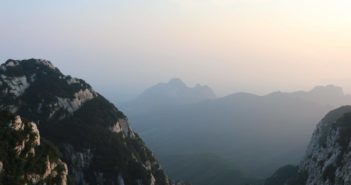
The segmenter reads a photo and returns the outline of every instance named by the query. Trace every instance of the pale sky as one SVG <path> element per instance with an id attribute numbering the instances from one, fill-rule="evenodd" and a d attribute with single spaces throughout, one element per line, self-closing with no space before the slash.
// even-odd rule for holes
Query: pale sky
<path id="1" fill-rule="evenodd" d="M 351 23 L 351 0 L 345 0 L 144 0 L 73 0 L 48 1 L 44 0 L 21 1 L 11 0 L 0 0 L 0 59 L 3 63 L 7 59 L 44 58 L 50 60 L 65 73 L 85 79 L 98 90 L 110 97 L 114 96 L 122 101 L 132 97 L 151 85 L 177 77 L 192 85 L 198 83 L 210 85 L 219 96 L 235 92 L 244 91 L 262 94 L 278 90 L 287 91 L 311 89 L 315 85 L 333 84 L 342 86 L 347 92 L 351 92 Z"/>

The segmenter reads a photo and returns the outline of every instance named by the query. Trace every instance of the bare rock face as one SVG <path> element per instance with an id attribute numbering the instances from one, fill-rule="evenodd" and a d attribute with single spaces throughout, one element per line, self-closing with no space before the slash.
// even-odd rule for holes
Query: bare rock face
<path id="1" fill-rule="evenodd" d="M 296 172 L 290 171 L 290 172 L 279 170 L 271 177 L 267 179 L 265 185 L 351 185 L 351 110 L 351 106 L 344 106 L 328 113 L 320 122 L 314 132 L 304 158 L 301 162 Z"/>
<path id="2" fill-rule="evenodd" d="M 121 133 L 123 134 L 123 137 L 131 137 L 131 138 L 135 137 L 135 135 L 133 131 L 128 122 L 128 120 L 124 119 L 119 119 L 115 125 L 114 125 L 110 128 L 112 132 Z"/>
<path id="3" fill-rule="evenodd" d="M 305 175 L 306 185 L 312 185 L 316 184 L 321 185 L 347 185 L 351 184 L 351 141 L 351 106 L 345 106 L 331 112 L 320 122 L 312 138 L 305 157 L 300 166 L 300 173 Z"/>
<path id="4" fill-rule="evenodd" d="M 351 106 L 344 106 L 332 111 L 325 116 L 317 126 L 309 145 L 304 158 L 299 166 L 296 174 L 287 176 L 283 174 L 279 178 L 285 178 L 285 180 L 278 183 L 272 183 L 268 185 L 345 185 L 351 185 L 351 110 Z M 273 176 L 271 179 L 278 178 Z"/>
<path id="5" fill-rule="evenodd" d="M 68 185 L 68 171 L 67 164 L 65 163 L 59 158 L 60 154 L 58 153 L 56 148 L 46 141 L 41 142 L 39 131 L 35 123 L 23 121 L 20 116 L 12 117 L 9 113 L 1 112 L 0 119 L 0 184 L 6 185 L 19 184 L 41 184 L 64 185 Z"/>

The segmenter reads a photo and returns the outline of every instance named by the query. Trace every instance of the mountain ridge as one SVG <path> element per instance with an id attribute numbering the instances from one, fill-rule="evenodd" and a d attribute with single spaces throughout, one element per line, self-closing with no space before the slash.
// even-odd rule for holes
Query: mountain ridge
<path id="1" fill-rule="evenodd" d="M 286 92 L 274 92 L 262 96 L 244 92 L 194 103 L 165 105 L 154 109 L 152 104 L 143 104 L 147 109 L 140 111 L 139 106 L 134 109 L 132 104 L 128 109 L 124 109 L 135 129 L 139 132 L 146 142 L 160 158 L 178 154 L 184 155 L 178 151 L 185 151 L 197 153 L 207 153 L 215 151 L 222 158 L 237 166 L 232 167 L 238 169 L 245 175 L 252 175 L 256 178 L 264 178 L 272 173 L 277 168 L 287 163 L 297 164 L 303 156 L 309 140 L 315 126 L 322 116 L 332 109 L 349 102 L 351 98 L 343 93 L 339 87 L 333 86 L 321 86 L 308 91 Z M 319 94 L 330 96 L 332 101 L 320 101 Z M 166 170 L 174 171 L 178 168 L 169 164 Z M 173 173 L 175 178 L 180 178 L 182 174 Z M 231 141 L 229 146 L 228 141 Z"/>
<path id="2" fill-rule="evenodd" d="M 215 93 L 209 86 L 197 84 L 192 87 L 187 86 L 181 79 L 177 78 L 173 78 L 166 82 L 159 83 L 146 89 L 138 96 L 134 99 L 128 102 L 126 102 L 121 105 L 123 109 L 128 110 L 132 108 L 137 107 L 141 110 L 145 109 L 154 108 L 156 109 L 163 106 L 190 104 L 215 99 L 216 97 Z M 144 105 L 148 105 L 148 107 L 144 107 Z"/>

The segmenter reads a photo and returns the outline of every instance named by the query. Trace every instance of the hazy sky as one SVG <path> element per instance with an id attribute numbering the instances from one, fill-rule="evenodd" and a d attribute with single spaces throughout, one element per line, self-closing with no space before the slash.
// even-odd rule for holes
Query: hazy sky
<path id="1" fill-rule="evenodd" d="M 65 73 L 84 78 L 96 88 L 110 97 L 114 95 L 121 100 L 132 97 L 147 87 L 161 81 L 166 81 L 174 77 L 182 78 L 190 85 L 197 83 L 208 84 L 220 95 L 241 91 L 247 91 L 261 94 L 276 90 L 285 90 L 310 89 L 313 85 L 334 84 L 342 86 L 351 93 L 351 4 L 351 0 L 143 0 L 62 0 L 58 1 L 36 0 L 28 1 L 0 0 L 0 60 L 4 61 L 9 58 L 19 59 L 28 58 L 44 58 L 50 60 Z"/>

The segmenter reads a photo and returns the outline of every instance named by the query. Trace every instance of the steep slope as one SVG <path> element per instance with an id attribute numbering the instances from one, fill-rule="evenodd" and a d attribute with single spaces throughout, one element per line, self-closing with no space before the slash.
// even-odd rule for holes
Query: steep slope
<path id="1" fill-rule="evenodd" d="M 64 160 L 68 163 L 70 173 L 77 185 L 97 185 L 101 184 L 108 185 L 116 184 L 123 185 L 169 185 L 170 181 L 154 157 L 137 134 L 130 128 L 127 117 L 103 97 L 92 89 L 90 85 L 82 80 L 63 75 L 59 70 L 48 61 L 44 60 L 31 59 L 22 61 L 10 60 L 0 66 L 0 108 L 36 121 L 42 134 L 57 145 L 63 154 Z"/>
<path id="2" fill-rule="evenodd" d="M 299 169 L 300 175 L 299 179 L 303 178 L 306 182 L 305 185 L 311 185 L 315 184 L 322 185 L 338 185 L 351 184 L 351 163 L 350 159 L 351 153 L 351 147 L 350 143 L 351 139 L 351 106 L 345 106 L 330 112 L 319 124 L 312 137 L 311 141 L 307 150 L 305 159 L 302 162 Z"/>
<path id="3" fill-rule="evenodd" d="M 295 175 L 290 178 L 288 178 L 283 182 L 275 184 L 273 185 L 346 185 L 351 184 L 351 163 L 350 159 L 351 153 L 351 106 L 345 106 L 332 111 L 326 115 L 318 125 L 313 135 L 307 150 L 305 158 L 302 161 Z"/>
<path id="4" fill-rule="evenodd" d="M 265 180 L 264 185 L 284 185 L 289 179 L 295 177 L 298 171 L 298 166 L 287 165 L 280 168 L 270 177 Z"/>
<path id="5" fill-rule="evenodd" d="M 49 142 L 41 138 L 39 132 L 35 123 L 23 121 L 20 116 L 13 117 L 10 113 L 0 112 L 0 184 L 4 185 L 27 184 L 33 184 L 68 185 L 68 171 L 66 163 L 62 162 L 61 157 L 56 148 L 52 146 Z"/>

